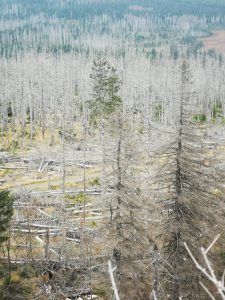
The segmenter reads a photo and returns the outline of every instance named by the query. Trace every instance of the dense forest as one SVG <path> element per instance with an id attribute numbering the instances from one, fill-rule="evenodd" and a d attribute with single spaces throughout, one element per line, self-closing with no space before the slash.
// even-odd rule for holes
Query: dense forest
<path id="1" fill-rule="evenodd" d="M 11 18 L 18 9 L 19 18 L 23 18 L 42 13 L 48 17 L 55 16 L 61 18 L 72 19 L 76 18 L 80 19 L 81 18 L 105 14 L 108 14 L 117 17 L 121 17 L 130 11 L 128 10 L 133 10 L 135 14 L 153 14 L 162 18 L 169 16 L 193 15 L 198 16 L 205 16 L 206 18 L 217 17 L 224 17 L 225 9 L 225 4 L 223 0 L 201 0 L 197 1 L 191 0 L 190 1 L 184 0 L 170 0 L 166 1 L 160 0 L 153 0 L 149 1 L 145 0 L 141 0 L 137 1 L 133 0 L 126 0 L 122 1 L 118 0 L 98 0 L 94 1 L 90 0 L 77 0 L 73 1 L 71 0 L 65 1 L 61 0 L 53 1 L 42 0 L 38 1 L 36 0 L 32 1 L 26 0 L 10 0 L 6 1 L 2 0 L 1 5 L 3 9 L 14 8 L 11 12 Z"/>
<path id="2" fill-rule="evenodd" d="M 0 300 L 36 300 L 108 300 L 192 300 L 225 299 L 225 234 L 225 84 L 224 54 L 225 50 L 225 4 L 223 0 L 139 0 L 1 0 L 0 5 Z"/>

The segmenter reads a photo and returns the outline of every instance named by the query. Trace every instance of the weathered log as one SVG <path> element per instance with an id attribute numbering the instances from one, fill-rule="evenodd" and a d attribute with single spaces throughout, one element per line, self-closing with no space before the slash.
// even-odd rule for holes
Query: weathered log
<path id="1" fill-rule="evenodd" d="M 16 169 L 27 169 L 30 167 L 28 166 L 0 166 L 0 170 L 1 169 L 5 170 L 3 169 L 10 170 L 13 169 L 11 170 Z"/>
<path id="2" fill-rule="evenodd" d="M 48 190 L 46 191 L 30 191 L 29 194 L 32 195 L 40 195 L 38 196 L 45 195 L 54 195 L 71 194 L 78 194 L 83 193 L 83 190 L 66 190 L 65 192 L 61 190 Z M 85 193 L 85 194 L 90 195 L 101 195 L 102 193 L 102 191 L 100 190 L 87 190 Z"/>

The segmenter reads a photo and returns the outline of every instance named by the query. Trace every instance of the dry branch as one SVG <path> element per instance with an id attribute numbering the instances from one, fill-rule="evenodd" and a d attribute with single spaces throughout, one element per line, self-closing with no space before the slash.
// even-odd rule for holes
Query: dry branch
<path id="1" fill-rule="evenodd" d="M 114 272 L 116 268 L 112 268 L 112 265 L 110 259 L 108 262 L 108 270 L 109 272 L 112 285 L 112 290 L 113 288 L 115 298 L 116 300 L 120 300 L 120 299 L 117 288 L 116 283 L 115 281 L 113 272 Z"/>
<path id="2" fill-rule="evenodd" d="M 207 267 L 207 269 L 199 264 L 198 262 L 187 245 L 187 243 L 184 243 L 184 245 L 196 267 L 211 283 L 213 283 L 217 290 L 219 295 L 221 296 L 221 299 L 225 300 L 225 294 L 224 279 L 224 275 L 223 275 L 221 280 L 217 279 L 214 271 L 210 261 L 209 260 L 207 256 L 207 254 L 214 245 L 219 238 L 220 236 L 219 234 L 210 245 L 206 250 L 202 246 L 201 249 L 201 253 L 204 261 Z M 215 299 L 206 286 L 200 282 L 200 284 L 206 292 L 211 298 L 211 299 Z"/>

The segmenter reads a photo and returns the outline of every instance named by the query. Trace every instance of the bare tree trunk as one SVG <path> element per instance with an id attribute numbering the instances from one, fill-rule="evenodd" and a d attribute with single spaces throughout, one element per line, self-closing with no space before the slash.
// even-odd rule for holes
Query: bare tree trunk
<path id="1" fill-rule="evenodd" d="M 65 109 L 65 99 L 63 102 L 63 111 L 62 130 L 62 141 L 61 139 L 62 147 L 62 237 L 61 252 L 63 259 L 65 259 L 66 249 L 66 220 L 65 193 L 65 182 L 66 178 L 65 167 L 65 129 L 66 123 L 65 125 L 66 120 Z"/>
<path id="2" fill-rule="evenodd" d="M 7 251 L 7 255 L 8 269 L 8 278 L 11 285 L 11 258 L 10 254 L 11 248 L 11 231 L 9 226 L 8 234 L 8 238 L 6 242 Z"/>
<path id="3" fill-rule="evenodd" d="M 85 233 L 86 213 L 86 148 L 87 146 L 86 141 L 87 129 L 86 110 L 85 101 L 83 100 L 83 145 L 83 208 L 80 227 L 80 259 L 83 263 L 84 265 L 85 257 Z"/>
<path id="4" fill-rule="evenodd" d="M 106 192 L 106 159 L 105 142 L 105 126 L 103 118 L 102 120 L 101 118 L 100 129 L 101 146 L 102 150 L 102 195 L 104 196 Z"/>
<path id="5" fill-rule="evenodd" d="M 46 231 L 45 246 L 45 259 L 48 260 L 49 258 L 49 254 L 50 240 L 49 229 L 48 227 Z"/>

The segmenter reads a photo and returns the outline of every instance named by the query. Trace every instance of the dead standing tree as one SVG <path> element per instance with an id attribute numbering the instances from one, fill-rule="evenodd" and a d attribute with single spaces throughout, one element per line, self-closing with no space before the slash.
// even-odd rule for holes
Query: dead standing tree
<path id="1" fill-rule="evenodd" d="M 193 95 L 191 91 L 190 72 L 187 63 L 183 61 L 181 73 L 180 103 L 178 113 L 177 132 L 175 140 L 171 143 L 167 149 L 169 170 L 168 168 L 165 178 L 165 168 L 163 179 L 161 176 L 161 186 L 167 187 L 162 194 L 163 213 L 163 223 L 161 235 L 163 243 L 161 251 L 162 256 L 159 268 L 159 280 L 161 287 L 157 297 L 161 299 L 167 298 L 172 300 L 187 299 L 205 299 L 201 292 L 198 283 L 198 275 L 191 273 L 190 260 L 185 251 L 183 242 L 187 240 L 193 252 L 196 253 L 199 240 L 206 238 L 215 230 L 213 226 L 222 216 L 215 213 L 216 209 L 220 208 L 223 201 L 212 191 L 220 186 L 221 178 L 219 174 L 214 177 L 212 169 L 205 162 L 207 159 L 207 155 L 210 150 L 208 146 L 204 141 L 205 125 L 197 123 L 193 120 L 191 109 L 193 106 Z"/>
<path id="2" fill-rule="evenodd" d="M 146 299 L 149 293 L 149 288 L 148 279 L 150 268 L 150 263 L 146 265 L 146 258 L 148 260 L 150 251 L 151 241 L 148 230 L 148 225 L 146 205 L 141 191 L 140 176 L 137 169 L 144 163 L 141 158 L 142 149 L 138 135 L 135 132 L 129 117 L 129 113 L 122 112 L 122 107 L 119 107 L 113 114 L 108 123 L 111 130 L 112 145 L 110 153 L 108 156 L 108 178 L 111 180 L 110 185 L 112 192 L 109 196 L 107 201 L 110 208 L 111 214 L 109 229 L 109 238 L 111 242 L 112 254 L 112 262 L 116 267 L 115 280 L 117 281 L 120 299 Z"/>
<path id="3" fill-rule="evenodd" d="M 134 149 L 138 149 L 138 143 L 133 134 L 133 129 L 131 132 L 131 127 L 125 117 L 118 113 L 117 117 L 115 139 L 115 147 L 113 153 L 113 170 L 112 174 L 113 182 L 113 191 L 111 197 L 111 206 L 112 210 L 111 223 L 109 234 L 111 239 L 113 239 L 113 251 L 112 260 L 116 267 L 116 278 L 121 299 L 146 299 L 149 287 L 146 281 L 149 275 L 149 268 L 144 261 L 148 257 L 151 241 L 147 230 L 147 224 L 145 206 L 141 192 L 135 178 L 135 167 L 138 160 L 138 154 Z"/>
<path id="4" fill-rule="evenodd" d="M 112 253 L 112 261 L 116 266 L 116 277 L 121 299 L 146 299 L 148 292 L 144 280 L 148 278 L 146 275 L 148 269 L 143 261 L 146 256 L 149 249 L 149 241 L 146 237 L 146 224 L 142 217 L 143 207 L 142 198 L 136 180 L 135 165 L 134 149 L 139 149 L 138 140 L 129 121 L 129 116 L 123 112 L 122 98 L 119 96 L 120 82 L 116 70 L 105 61 L 94 62 L 92 78 L 93 82 L 93 98 L 89 106 L 91 124 L 96 125 L 99 130 L 103 152 L 103 158 L 102 162 L 103 176 L 102 180 L 104 200 L 104 204 L 108 206 L 111 213 L 110 223 L 108 227 L 108 236 L 110 240 L 110 246 L 108 250 Z M 109 187 L 112 191 L 108 197 L 104 191 Z M 108 150 L 107 155 L 105 150 L 107 147 Z M 136 154 L 138 157 L 138 150 Z"/>

